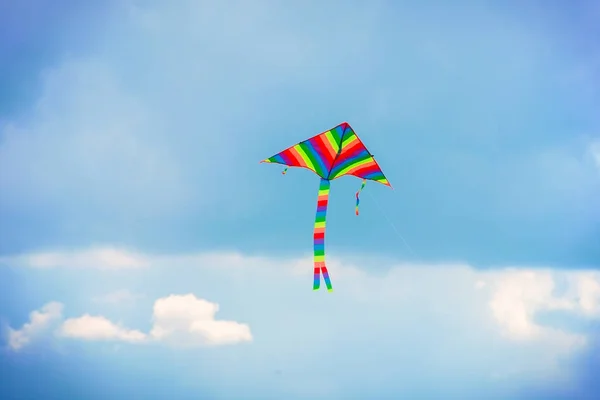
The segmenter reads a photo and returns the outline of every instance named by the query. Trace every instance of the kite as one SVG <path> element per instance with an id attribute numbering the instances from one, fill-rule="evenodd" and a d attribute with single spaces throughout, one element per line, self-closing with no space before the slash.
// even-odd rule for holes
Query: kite
<path id="1" fill-rule="evenodd" d="M 314 252 L 314 273 L 313 290 L 318 290 L 320 286 L 320 275 L 322 274 L 328 290 L 332 292 L 331 280 L 326 265 L 324 243 L 327 207 L 331 181 L 345 175 L 350 175 L 362 178 L 362 185 L 356 193 L 356 207 L 355 212 L 358 216 L 359 196 L 368 179 L 382 184 L 392 187 L 374 158 L 347 122 L 344 122 L 337 126 L 288 148 L 273 156 L 261 161 L 261 163 L 273 163 L 282 164 L 286 166 L 282 173 L 286 174 L 289 167 L 297 167 L 309 169 L 320 177 L 316 214 L 313 234 Z"/>

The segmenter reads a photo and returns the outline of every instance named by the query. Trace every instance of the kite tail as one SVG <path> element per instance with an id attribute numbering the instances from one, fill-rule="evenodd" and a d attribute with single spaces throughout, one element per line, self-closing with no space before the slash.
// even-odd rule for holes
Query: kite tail
<path id="1" fill-rule="evenodd" d="M 359 201 L 360 203 L 359 196 L 360 192 L 363 190 L 366 184 L 366 179 L 363 179 L 360 189 L 356 192 L 356 206 L 355 213 L 358 217 L 359 213 Z"/>
<path id="2" fill-rule="evenodd" d="M 326 216 L 330 186 L 330 181 L 326 179 L 321 179 L 319 189 L 317 207 L 314 230 L 313 234 L 314 238 L 314 277 L 313 290 L 318 290 L 320 287 L 320 275 L 322 272 L 328 291 L 332 291 L 332 287 L 329 275 L 325 263 L 324 239 L 325 235 Z"/>

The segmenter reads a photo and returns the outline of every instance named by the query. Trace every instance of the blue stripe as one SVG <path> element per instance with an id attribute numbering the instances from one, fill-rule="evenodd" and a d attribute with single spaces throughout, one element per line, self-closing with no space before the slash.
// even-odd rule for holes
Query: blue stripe
<path id="1" fill-rule="evenodd" d="M 334 176 L 341 170 L 349 165 L 350 165 L 356 162 L 358 158 L 360 158 L 364 157 L 368 155 L 368 152 L 363 148 L 356 152 L 348 159 L 337 165 L 332 169 L 331 174 L 330 176 Z"/>
<path id="2" fill-rule="evenodd" d="M 313 157 L 315 158 L 319 166 L 321 174 L 323 175 L 327 175 L 328 173 L 328 169 L 324 162 L 322 155 L 319 153 L 310 141 L 306 141 L 303 143 L 307 146 L 307 150 L 311 152 Z"/>
<path id="3" fill-rule="evenodd" d="M 326 216 L 326 210 L 322 210 L 324 211 L 318 211 L 316 214 L 316 218 L 322 217 L 321 218 L 327 217 Z"/>
<path id="4" fill-rule="evenodd" d="M 364 178 L 368 179 L 385 178 L 385 177 L 381 172 L 377 171 L 365 175 Z"/>

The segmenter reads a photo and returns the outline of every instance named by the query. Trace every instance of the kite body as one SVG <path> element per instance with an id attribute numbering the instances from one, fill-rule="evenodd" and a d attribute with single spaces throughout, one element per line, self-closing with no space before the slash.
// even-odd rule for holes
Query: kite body
<path id="1" fill-rule="evenodd" d="M 392 187 L 372 155 L 367 149 L 347 122 L 345 122 L 333 128 L 288 148 L 260 162 L 286 164 L 284 175 L 289 167 L 297 167 L 309 169 L 319 176 L 320 180 L 314 229 L 313 233 L 314 245 L 314 277 L 313 290 L 318 290 L 320 286 L 320 277 L 322 273 L 328 291 L 332 291 L 331 281 L 325 263 L 324 239 L 325 235 L 326 214 L 331 181 L 345 175 L 352 175 L 363 179 L 361 187 L 356 194 L 356 215 L 358 215 L 359 195 L 364 187 L 367 179 Z"/>

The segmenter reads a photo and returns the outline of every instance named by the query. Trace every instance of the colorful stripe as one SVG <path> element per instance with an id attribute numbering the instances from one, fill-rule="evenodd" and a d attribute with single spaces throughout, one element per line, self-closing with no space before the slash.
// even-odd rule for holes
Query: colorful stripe
<path id="1" fill-rule="evenodd" d="M 326 217 L 330 187 L 330 181 L 322 178 L 320 181 L 317 203 L 317 207 L 315 219 L 315 224 L 313 233 L 314 249 L 314 271 L 313 290 L 318 290 L 320 287 L 320 275 L 322 272 L 328 291 L 332 291 L 332 287 L 331 282 L 325 261 L 325 250 L 324 245 L 325 235 Z"/>

